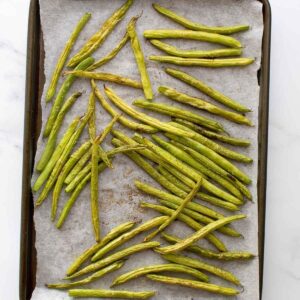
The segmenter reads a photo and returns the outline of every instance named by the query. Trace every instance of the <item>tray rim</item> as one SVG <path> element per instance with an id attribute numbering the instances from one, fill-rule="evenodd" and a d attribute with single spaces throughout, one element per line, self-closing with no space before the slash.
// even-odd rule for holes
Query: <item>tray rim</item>
<path id="1" fill-rule="evenodd" d="M 38 133 L 34 125 L 36 121 L 36 115 L 40 108 L 39 100 L 41 95 L 41 91 L 36 83 L 41 81 L 43 76 L 39 71 L 39 67 L 42 49 L 41 44 L 41 30 L 39 10 L 39 0 L 30 0 L 29 16 L 28 21 L 27 54 L 26 65 L 25 113 L 24 123 L 22 188 L 21 211 L 20 248 L 19 297 L 22 300 L 29 300 L 35 285 L 35 263 L 36 263 L 34 242 L 35 240 L 35 234 L 33 220 L 33 206 L 31 188 L 31 177 L 33 169 L 35 148 Z M 264 254 L 265 220 L 267 177 L 268 126 L 269 102 L 270 55 L 271 35 L 271 7 L 268 0 L 256 0 L 263 4 L 264 29 L 262 44 L 262 53 L 261 68 L 258 74 L 258 79 L 260 83 L 260 107 L 258 137 L 259 144 L 258 177 L 257 187 L 258 197 L 258 212 L 259 262 L 259 284 L 260 300 L 262 296 L 263 280 Z"/>

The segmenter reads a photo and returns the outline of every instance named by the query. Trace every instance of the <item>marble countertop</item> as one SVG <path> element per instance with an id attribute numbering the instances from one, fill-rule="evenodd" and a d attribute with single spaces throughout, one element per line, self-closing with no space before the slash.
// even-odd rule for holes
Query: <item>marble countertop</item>
<path id="1" fill-rule="evenodd" d="M 270 0 L 272 8 L 273 21 L 272 26 L 272 44 L 269 137 L 268 178 L 266 221 L 265 255 L 263 300 L 300 300 L 300 224 L 299 220 L 300 210 L 300 201 L 298 197 L 297 183 L 300 178 L 300 123 L 299 119 L 300 111 L 300 81 L 299 77 L 300 61 L 299 49 L 300 45 L 300 7 L 299 0 Z M 19 248 L 21 193 L 23 129 L 27 31 L 29 0 L 0 0 L 0 63 L 1 67 L 0 78 L 0 186 L 1 193 L 0 202 L 0 235 L 1 239 L 0 256 L 0 299 L 13 300 L 18 298 Z"/>

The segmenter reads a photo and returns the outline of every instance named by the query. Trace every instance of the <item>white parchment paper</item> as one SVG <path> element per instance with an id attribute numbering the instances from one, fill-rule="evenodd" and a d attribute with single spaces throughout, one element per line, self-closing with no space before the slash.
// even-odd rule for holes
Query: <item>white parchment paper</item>
<path id="1" fill-rule="evenodd" d="M 257 139 L 259 92 L 259 86 L 257 80 L 257 72 L 260 66 L 263 25 L 262 4 L 255 0 L 191 0 L 187 1 L 175 0 L 171 1 L 160 0 L 159 3 L 193 20 L 211 25 L 251 24 L 251 30 L 235 35 L 245 46 L 244 57 L 256 57 L 256 63 L 246 68 L 230 68 L 212 69 L 196 67 L 179 68 L 192 74 L 243 104 L 252 108 L 253 112 L 247 114 L 256 126 L 251 128 L 234 124 L 223 119 L 198 111 L 201 114 L 219 120 L 231 135 L 251 139 L 252 145 L 247 149 L 238 149 L 254 159 L 253 165 L 239 165 L 254 180 L 251 189 L 255 203 L 248 203 L 242 208 L 242 212 L 248 215 L 247 219 L 234 225 L 244 235 L 244 239 L 226 237 L 216 233 L 226 244 L 229 250 L 245 250 L 258 254 L 258 227 L 256 186 L 257 178 L 257 160 L 258 144 Z M 48 300 L 69 299 L 65 291 L 48 290 L 44 285 L 48 283 L 58 282 L 63 277 L 68 266 L 85 249 L 94 244 L 94 240 L 90 215 L 89 184 L 80 195 L 62 229 L 58 231 L 50 220 L 51 194 L 40 208 L 35 210 L 34 218 L 36 231 L 37 269 L 37 277 L 36 288 L 32 296 L 32 300 Z M 64 44 L 80 17 L 86 12 L 92 12 L 92 17 L 73 48 L 73 55 L 83 44 L 124 1 L 116 0 L 40 0 L 41 19 L 45 48 L 45 65 L 46 87 L 48 87 L 49 79 Z M 142 194 L 134 187 L 133 180 L 138 179 L 157 185 L 152 179 L 130 161 L 127 157 L 120 155 L 114 159 L 114 170 L 105 170 L 99 177 L 100 187 L 99 200 L 102 235 L 117 225 L 130 220 L 139 220 L 144 221 L 158 214 L 152 211 L 140 209 L 139 204 L 141 200 L 156 202 L 154 198 Z M 97 59 L 101 58 L 116 45 L 124 34 L 127 23 L 132 16 L 143 13 L 137 24 L 137 30 L 146 56 L 162 53 L 141 37 L 145 29 L 166 28 L 183 28 L 155 12 L 151 6 L 151 1 L 139 0 L 134 3 L 123 20 L 115 29 L 98 51 L 93 56 Z M 224 297 L 187 288 L 156 283 L 144 278 L 139 278 L 118 287 L 118 289 L 135 290 L 156 290 L 157 294 L 153 299 L 172 299 L 177 300 L 194 299 L 223 299 Z M 257 300 L 259 296 L 258 258 L 248 262 L 223 262 L 207 261 L 233 272 L 242 282 L 245 290 L 238 296 L 231 299 Z M 162 84 L 174 87 L 183 92 L 215 102 L 191 87 L 165 74 L 163 70 L 166 65 L 155 62 L 147 61 L 148 69 L 156 96 L 155 100 L 181 106 L 157 94 L 157 87 Z M 159 256 L 150 250 L 130 257 L 123 268 L 86 287 L 109 288 L 111 281 L 118 275 L 138 267 L 162 262 Z M 101 71 L 105 71 L 125 75 L 139 80 L 139 75 L 129 42 L 114 60 L 102 67 Z M 86 92 L 77 102 L 67 115 L 60 132 L 60 138 L 73 118 L 85 112 L 90 90 L 89 81 L 78 78 L 68 94 L 80 90 Z M 138 97 L 144 97 L 141 90 L 109 84 L 128 104 Z M 211 49 L 219 46 L 195 41 L 173 41 L 167 41 L 183 48 Z M 100 133 L 111 118 L 97 103 L 97 128 Z M 168 231 L 173 232 L 182 237 L 192 232 L 183 223 L 175 222 Z M 52 105 L 45 105 L 44 94 L 42 100 L 43 127 Z M 36 158 L 38 159 L 46 142 L 40 136 Z M 225 286 L 232 285 L 211 275 L 211 282 Z M 59 212 L 68 198 L 67 194 L 62 193 L 59 205 Z M 142 236 L 138 236 L 124 246 L 142 241 Z M 105 149 L 112 148 L 109 137 L 104 144 Z M 88 135 L 86 130 L 80 141 L 86 140 Z M 38 177 L 34 173 L 33 182 Z M 102 82 L 98 83 L 102 91 Z M 199 243 L 205 245 L 205 240 Z M 225 214 L 229 213 L 216 209 Z M 185 109 L 194 110 L 186 106 Z"/>

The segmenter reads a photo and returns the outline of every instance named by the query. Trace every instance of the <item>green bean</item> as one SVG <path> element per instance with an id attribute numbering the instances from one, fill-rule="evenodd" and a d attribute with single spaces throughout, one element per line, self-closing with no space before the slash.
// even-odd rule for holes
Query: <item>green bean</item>
<path id="1" fill-rule="evenodd" d="M 201 272 L 192 268 L 176 264 L 161 264 L 159 265 L 154 265 L 142 267 L 131 271 L 126 273 L 119 276 L 115 279 L 114 280 L 111 286 L 111 287 L 122 284 L 131 280 L 150 273 L 171 272 L 175 272 L 184 273 L 192 276 L 196 278 L 201 281 L 208 282 L 209 280 L 207 276 Z"/>
<path id="2" fill-rule="evenodd" d="M 223 199 L 233 203 L 238 202 L 236 201 L 241 202 L 240 200 L 226 192 L 222 190 L 216 186 L 212 184 L 201 175 L 201 174 L 191 167 L 183 162 L 171 153 L 153 143 L 145 138 L 141 137 L 140 136 L 141 142 L 141 143 L 147 146 L 153 151 L 157 154 L 161 156 L 164 160 L 178 169 L 186 175 L 195 180 L 196 182 L 201 176 L 203 179 L 203 188 L 215 195 Z M 138 135 L 134 136 L 138 137 Z"/>
<path id="3" fill-rule="evenodd" d="M 251 111 L 250 109 L 244 106 L 232 99 L 211 87 L 206 84 L 198 79 L 190 75 L 189 74 L 179 70 L 168 68 L 164 70 L 168 74 L 194 87 L 215 100 L 223 104 L 228 107 L 233 109 L 239 112 L 245 113 Z"/>
<path id="4" fill-rule="evenodd" d="M 91 143 L 92 142 L 88 141 L 81 145 L 70 157 L 62 169 L 62 170 L 58 177 L 53 191 L 52 203 L 51 214 L 51 218 L 53 222 L 55 218 L 57 210 L 58 202 L 61 191 L 62 190 L 64 181 L 69 172 L 77 161 L 78 161 L 87 150 L 90 149 Z"/>
<path id="5" fill-rule="evenodd" d="M 140 292 L 124 291 L 110 290 L 106 290 L 100 289 L 102 290 L 78 289 L 71 289 L 73 290 L 69 290 L 69 296 L 73 297 L 90 298 L 90 297 L 97 298 L 110 298 L 141 299 L 147 299 L 155 295 L 155 292 L 149 291 Z"/>
<path id="6" fill-rule="evenodd" d="M 148 30 L 144 31 L 144 37 L 148 39 L 189 39 L 202 41 L 219 44 L 227 46 L 233 48 L 242 48 L 241 43 L 236 39 L 231 37 L 218 34 L 214 33 L 210 33 L 199 31 L 188 30 L 168 29 L 158 29 L 154 30 Z"/>
<path id="7" fill-rule="evenodd" d="M 236 220 L 242 219 L 246 217 L 245 215 L 233 215 L 235 216 L 231 216 L 220 219 L 209 224 L 204 227 L 195 233 L 181 241 L 181 242 L 177 243 L 174 245 L 168 246 L 161 248 L 159 248 L 160 253 L 164 253 L 163 254 L 175 252 L 183 250 L 188 247 L 192 244 L 204 237 L 209 233 L 221 227 Z"/>
<path id="8" fill-rule="evenodd" d="M 170 55 L 175 56 L 186 58 L 212 58 L 221 57 L 236 56 L 240 56 L 242 53 L 242 49 L 236 48 L 215 49 L 213 50 L 186 50 L 180 49 L 176 47 L 166 43 L 164 43 L 159 40 L 152 39 L 151 41 L 150 39 L 151 44 Z"/>
<path id="9" fill-rule="evenodd" d="M 92 272 L 96 271 L 114 262 L 124 258 L 141 251 L 154 248 L 159 246 L 161 244 L 158 242 L 153 242 L 155 241 L 151 242 L 136 244 L 127 248 L 121 250 L 96 262 L 91 264 L 75 273 L 69 277 L 68 278 L 68 279 L 72 279 L 83 275 Z"/>
<path id="10" fill-rule="evenodd" d="M 183 200 L 175 209 L 170 216 L 168 220 L 163 223 L 159 228 L 147 236 L 144 240 L 144 241 L 148 241 L 155 237 L 155 236 L 161 232 L 166 228 L 172 224 L 178 217 L 179 214 L 183 211 L 187 204 L 191 202 L 199 190 L 202 184 L 202 179 L 198 179 L 200 180 L 198 181 L 190 192 Z"/>
<path id="11" fill-rule="evenodd" d="M 109 73 L 100 72 L 80 71 L 67 71 L 63 74 L 67 75 L 71 74 L 77 77 L 80 77 L 92 79 L 103 81 L 106 81 L 116 83 L 122 85 L 128 86 L 139 89 L 143 88 L 141 82 L 120 75 Z"/>
<path id="12" fill-rule="evenodd" d="M 63 136 L 50 159 L 45 167 L 42 172 L 36 180 L 33 186 L 33 190 L 34 192 L 38 191 L 50 175 L 52 171 L 56 164 L 56 163 L 63 152 L 70 139 L 73 135 L 75 132 L 80 121 L 80 118 L 75 118 L 71 123 Z"/>
<path id="13" fill-rule="evenodd" d="M 204 248 L 197 245 L 190 245 L 186 250 L 204 257 L 212 259 L 223 260 L 227 261 L 243 259 L 250 259 L 254 257 L 254 255 L 250 253 L 246 252 L 220 252 L 222 253 L 215 252 L 209 249 Z M 167 241 L 173 244 L 181 241 L 181 239 L 175 236 L 170 235 L 165 233 L 162 233 L 162 237 Z"/>
<path id="14" fill-rule="evenodd" d="M 224 143 L 230 144 L 235 146 L 246 147 L 250 146 L 251 142 L 247 140 L 242 139 L 233 137 L 227 135 L 223 135 L 207 130 L 206 130 L 195 124 L 191 122 L 182 119 L 176 118 L 174 118 L 174 121 L 179 124 L 184 125 L 197 132 L 209 138 L 214 140 L 218 140 Z"/>
<path id="15" fill-rule="evenodd" d="M 251 64 L 256 60 L 252 58 L 218 58 L 214 59 L 194 58 L 184 58 L 173 56 L 165 56 L 151 55 L 150 57 L 149 55 L 149 60 L 173 64 L 181 66 L 196 66 L 213 68 L 230 67 L 234 67 L 247 66 Z"/>
<path id="16" fill-rule="evenodd" d="M 48 195 L 51 189 L 55 183 L 57 178 L 61 171 L 68 158 L 68 157 L 78 140 L 90 117 L 89 113 L 82 118 L 78 127 L 75 132 L 71 137 L 60 156 L 55 165 L 43 190 L 36 201 L 36 206 L 37 206 L 41 205 Z"/>
<path id="17" fill-rule="evenodd" d="M 204 270 L 213 274 L 217 276 L 233 283 L 239 285 L 240 283 L 239 279 L 235 277 L 232 273 L 229 272 L 209 264 L 207 264 L 203 262 L 198 259 L 194 259 L 186 256 L 180 255 L 168 254 L 164 254 L 166 255 L 162 255 L 163 258 L 171 262 L 176 263 L 183 265 L 185 265 L 193 268 L 198 269 Z"/>
<path id="18" fill-rule="evenodd" d="M 135 185 L 137 188 L 145 193 L 149 194 L 158 198 L 161 199 L 169 201 L 173 203 L 182 204 L 180 203 L 184 200 L 181 198 L 176 196 L 169 193 L 165 192 L 150 185 L 136 180 Z M 225 217 L 223 215 L 216 212 L 211 209 L 200 204 L 193 202 L 191 202 L 187 204 L 187 208 L 189 208 L 193 210 L 201 213 L 214 219 L 221 219 Z"/>
<path id="19" fill-rule="evenodd" d="M 96 118 L 95 101 L 95 96 L 93 88 L 89 98 L 88 107 L 88 112 L 90 112 L 91 116 L 89 120 L 89 124 L 88 128 L 89 134 L 91 141 L 95 141 L 94 140 L 96 137 Z"/>
<path id="20" fill-rule="evenodd" d="M 192 210 L 188 208 L 185 208 L 181 211 L 185 214 L 198 222 L 206 224 L 208 224 L 213 222 L 216 221 L 204 215 Z M 225 226 L 220 228 L 219 227 L 218 231 L 226 235 L 234 237 L 241 237 L 241 234 L 235 230 L 229 227 Z M 175 210 L 181 205 L 178 203 L 171 202 L 164 200 L 159 200 L 159 201 L 162 205 Z"/>
<path id="21" fill-rule="evenodd" d="M 238 291 L 232 288 L 225 287 L 213 284 L 192 280 L 180 278 L 171 277 L 158 275 L 153 275 L 151 274 L 146 277 L 152 280 L 175 285 L 179 285 L 192 288 L 204 290 L 205 291 L 223 295 L 230 296 L 238 295 L 239 293 Z"/>
<path id="22" fill-rule="evenodd" d="M 91 169 L 91 163 L 89 163 L 79 172 L 66 188 L 65 191 L 69 193 L 69 192 L 73 191 L 80 182 L 86 175 L 90 173 Z M 130 151 L 135 151 L 137 150 L 144 149 L 144 146 L 138 145 L 140 146 L 126 146 L 128 145 L 120 147 L 113 149 L 107 152 L 107 156 L 110 158 L 111 157 L 113 157 L 117 154 Z M 101 160 L 103 159 L 101 158 L 100 158 Z"/>
<path id="23" fill-rule="evenodd" d="M 55 150 L 57 137 L 60 128 L 66 114 L 79 97 L 83 94 L 79 92 L 77 92 L 70 96 L 66 101 L 62 107 L 56 119 L 50 134 L 43 152 L 37 164 L 36 169 L 38 171 L 42 171 L 46 166 Z"/>
<path id="24" fill-rule="evenodd" d="M 158 205 L 153 204 L 145 202 L 141 202 L 140 205 L 143 208 L 147 208 L 152 209 L 162 214 L 169 216 L 171 216 L 174 211 L 174 210 L 171 209 L 164 206 Z M 203 225 L 198 222 L 197 222 L 190 217 L 184 214 L 185 213 L 180 213 L 177 219 L 184 223 L 189 227 L 197 231 L 204 227 L 203 226 Z M 217 237 L 213 234 L 210 234 L 205 237 L 207 240 L 209 242 L 217 249 L 220 251 L 227 251 L 226 247 L 222 241 Z"/>
<path id="25" fill-rule="evenodd" d="M 163 216 L 161 217 L 157 217 L 153 219 L 147 221 L 139 226 L 130 231 L 126 233 L 125 233 L 112 241 L 99 250 L 92 258 L 93 262 L 99 259 L 105 255 L 108 252 L 113 250 L 121 245 L 122 245 L 139 234 L 145 231 L 151 230 L 153 228 L 162 224 L 167 218 L 168 217 Z"/>
<path id="26" fill-rule="evenodd" d="M 80 33 L 84 27 L 91 17 L 91 13 L 85 13 L 81 18 L 74 29 L 65 46 L 62 52 L 61 53 L 57 63 L 52 74 L 49 85 L 46 95 L 46 102 L 49 102 L 53 97 L 56 91 L 56 89 L 60 74 L 74 44 Z"/>
<path id="27" fill-rule="evenodd" d="M 183 174 L 178 171 L 174 168 L 170 166 L 159 166 L 158 168 L 159 172 L 161 172 L 167 180 L 171 182 L 183 191 L 188 192 L 190 191 L 192 186 L 194 184 L 192 180 L 191 180 Z M 239 207 L 234 204 L 209 195 L 201 192 L 199 192 L 198 194 L 197 192 L 197 197 L 204 201 L 231 211 L 238 211 Z M 179 177 L 174 177 L 176 176 L 172 174 L 174 173 Z M 186 182 L 188 182 L 188 185 L 186 185 Z M 180 181 L 183 180 L 185 181 Z"/>
<path id="28" fill-rule="evenodd" d="M 158 102 L 153 103 L 148 101 L 142 100 L 136 100 L 132 103 L 136 106 L 154 111 L 167 115 L 174 117 L 182 117 L 180 118 L 191 120 L 196 123 L 216 131 L 222 131 L 224 130 L 222 126 L 222 125 L 217 122 L 199 115 L 190 111 L 186 110 L 184 110 L 181 108 L 161 103 L 156 103 Z"/>
<path id="29" fill-rule="evenodd" d="M 79 183 L 76 187 L 72 194 L 65 204 L 56 225 L 57 228 L 60 229 L 64 223 L 70 211 L 78 197 L 81 192 L 88 182 L 90 181 L 91 177 L 91 173 L 88 173 Z M 100 163 L 98 167 L 98 174 L 102 172 L 106 167 L 107 166 L 103 163 Z"/>
<path id="30" fill-rule="evenodd" d="M 153 118 L 143 113 L 139 112 L 135 110 L 124 102 L 123 100 L 119 98 L 111 88 L 105 87 L 105 92 L 109 99 L 123 111 L 132 117 L 137 119 L 143 122 L 160 130 L 172 133 L 176 135 L 179 135 L 192 138 L 194 137 L 194 134 L 185 130 L 181 130 L 162 122 L 155 118 Z"/>
<path id="31" fill-rule="evenodd" d="M 147 69 L 146 64 L 144 57 L 142 48 L 137 34 L 135 29 L 136 23 L 139 17 L 133 17 L 127 26 L 127 32 L 130 38 L 131 43 L 131 47 L 133 51 L 138 69 L 140 73 L 143 88 L 145 97 L 148 101 L 153 99 L 153 93 L 151 83 Z"/>
<path id="32" fill-rule="evenodd" d="M 228 158 L 238 161 L 246 163 L 250 163 L 254 160 L 244 155 L 231 150 L 216 143 L 212 141 L 198 133 L 192 130 L 187 127 L 174 122 L 170 122 L 172 123 L 171 125 L 180 129 L 189 131 L 195 134 L 193 139 L 197 142 L 202 144 L 208 148 L 214 151 L 213 153 L 217 152 L 219 154 Z M 250 183 L 251 181 L 250 179 L 246 180 L 245 176 L 241 176 L 241 171 L 237 172 L 236 171 L 234 172 L 239 174 L 240 177 L 243 177 L 243 179 L 239 178 L 237 174 L 232 174 L 234 175 L 244 182 L 245 179 L 245 183 Z M 219 162 L 224 164 L 224 158 L 222 161 L 218 160 Z M 233 167 L 232 163 L 231 166 L 230 170 L 233 171 Z M 208 152 L 210 151 L 205 151 Z"/>
<path id="33" fill-rule="evenodd" d="M 164 86 L 159 86 L 158 91 L 162 94 L 166 96 L 170 99 L 174 100 L 178 102 L 190 105 L 199 109 L 207 111 L 213 114 L 217 115 L 234 122 L 240 124 L 248 125 L 249 126 L 253 126 L 253 125 L 249 119 L 244 116 L 240 114 L 229 111 L 214 105 L 199 98 L 193 97 L 181 92 L 179 92 L 172 88 Z"/>
<path id="34" fill-rule="evenodd" d="M 246 186 L 245 186 L 234 177 L 233 176 L 229 174 L 231 176 L 226 176 L 227 180 L 244 195 L 248 198 L 252 200 L 252 196 L 250 192 Z M 178 143 L 174 141 L 171 141 L 170 143 L 175 146 L 181 149 L 192 157 L 196 160 L 202 162 L 199 160 L 202 160 L 202 155 L 200 154 L 196 151 L 182 144 Z"/>
<path id="35" fill-rule="evenodd" d="M 157 129 L 153 127 L 143 124 L 137 123 L 128 119 L 124 116 L 120 116 L 118 120 L 118 122 L 122 124 L 124 126 L 136 131 L 139 131 L 149 133 L 153 133 L 157 132 Z M 97 87 L 95 87 L 95 93 L 97 98 L 104 109 L 113 117 L 117 115 L 119 114 L 109 105 L 109 104 L 104 98 Z"/>
<path id="36" fill-rule="evenodd" d="M 129 39 L 129 36 L 127 31 L 121 40 L 113 50 L 108 54 L 99 60 L 97 61 L 91 66 L 86 70 L 91 71 L 98 68 L 102 66 L 113 59 L 127 43 Z"/>
<path id="37" fill-rule="evenodd" d="M 66 273 L 67 276 L 69 276 L 76 272 L 81 265 L 86 261 L 101 248 L 114 239 L 131 229 L 135 226 L 136 222 L 134 222 L 130 221 L 130 222 L 123 223 L 114 228 L 105 236 L 103 238 L 100 242 L 95 244 L 91 247 L 87 249 L 78 257 L 75 260 L 69 267 Z"/>
<path id="38" fill-rule="evenodd" d="M 64 100 L 67 94 L 70 89 L 76 78 L 74 75 L 70 75 L 68 76 L 67 76 L 62 85 L 54 101 L 49 115 L 44 129 L 43 136 L 47 138 L 50 134 L 52 130 L 59 113 Z M 88 57 L 78 65 L 75 69 L 76 70 L 84 70 L 91 65 L 94 61 L 93 57 Z"/>
<path id="39" fill-rule="evenodd" d="M 98 49 L 115 27 L 124 17 L 127 11 L 133 3 L 133 0 L 127 0 L 124 4 L 113 13 L 104 23 L 98 32 L 95 33 L 85 44 L 69 61 L 67 65 L 69 67 L 73 67 L 75 66 Z"/>
<path id="40" fill-rule="evenodd" d="M 68 289 L 77 286 L 81 286 L 92 282 L 100 278 L 109 273 L 119 269 L 124 265 L 124 261 L 118 261 L 98 271 L 84 279 L 79 281 L 71 282 L 67 283 L 49 284 L 45 285 L 49 288 L 54 289 Z"/>
<path id="41" fill-rule="evenodd" d="M 249 29 L 249 25 L 240 25 L 221 27 L 212 27 L 204 25 L 199 23 L 193 22 L 183 17 L 178 15 L 172 11 L 165 8 L 157 4 L 152 4 L 153 8 L 158 12 L 176 22 L 189 29 L 197 31 L 201 31 L 214 33 L 223 34 L 223 35 L 236 33 L 241 31 L 245 31 Z"/>

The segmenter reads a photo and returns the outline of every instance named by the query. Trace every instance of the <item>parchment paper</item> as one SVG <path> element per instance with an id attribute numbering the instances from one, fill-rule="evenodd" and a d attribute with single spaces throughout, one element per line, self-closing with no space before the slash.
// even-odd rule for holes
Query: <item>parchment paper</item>
<path id="1" fill-rule="evenodd" d="M 226 237 L 217 233 L 230 250 L 245 250 L 258 254 L 258 228 L 256 184 L 257 180 L 257 142 L 259 87 L 257 80 L 257 71 L 260 66 L 263 20 L 261 3 L 255 0 L 192 0 L 186 1 L 176 0 L 172 1 L 160 0 L 159 3 L 193 20 L 212 25 L 251 24 L 251 30 L 235 35 L 245 46 L 244 57 L 256 57 L 256 63 L 246 68 L 228 68 L 212 69 L 196 67 L 179 68 L 192 74 L 243 104 L 252 108 L 253 112 L 248 115 L 256 126 L 251 128 L 225 121 L 220 118 L 198 111 L 199 113 L 221 121 L 232 136 L 247 138 L 253 143 L 248 149 L 238 149 L 254 159 L 253 165 L 239 165 L 254 180 L 251 189 L 255 203 L 248 203 L 241 209 L 249 218 L 234 225 L 244 235 L 244 239 Z M 48 300 L 69 299 L 66 292 L 50 290 L 44 287 L 45 283 L 57 282 L 64 277 L 66 269 L 82 251 L 94 244 L 94 240 L 90 217 L 89 184 L 79 196 L 62 230 L 57 230 L 50 220 L 51 195 L 41 207 L 35 210 L 34 218 L 36 231 L 37 269 L 36 288 L 32 296 L 34 300 Z M 51 74 L 62 48 L 78 20 L 86 12 L 92 12 L 92 18 L 83 31 L 75 45 L 72 54 L 76 52 L 83 44 L 124 1 L 98 0 L 40 0 L 41 18 L 45 47 L 45 64 L 46 88 Z M 100 190 L 99 196 L 101 227 L 103 235 L 117 225 L 130 220 L 147 220 L 159 214 L 138 207 L 141 200 L 156 202 L 154 198 L 141 194 L 134 186 L 134 180 L 139 179 L 157 185 L 152 179 L 130 161 L 127 157 L 120 155 L 114 159 L 114 170 L 106 170 L 99 176 Z M 101 58 L 116 45 L 124 34 L 127 22 L 133 16 L 144 12 L 137 25 L 137 30 L 146 56 L 162 53 L 141 37 L 144 30 L 158 28 L 183 28 L 155 12 L 151 6 L 151 1 L 139 0 L 134 3 L 123 20 L 94 55 L 96 59 Z M 152 299 L 195 299 L 223 299 L 224 297 L 178 286 L 171 286 L 151 281 L 140 277 L 116 288 L 128 290 L 157 290 L 157 295 Z M 254 300 L 259 298 L 258 258 L 248 262 L 217 262 L 211 259 L 207 261 L 233 272 L 242 282 L 244 290 L 236 299 Z M 160 84 L 168 85 L 189 94 L 203 98 L 213 103 L 218 104 L 191 87 L 165 74 L 163 70 L 166 65 L 155 62 L 147 61 L 148 68 L 155 93 Z M 159 256 L 148 250 L 130 257 L 123 268 L 86 287 L 109 288 L 111 282 L 116 276 L 140 266 L 163 262 Z M 106 71 L 124 75 L 139 80 L 139 76 L 129 42 L 114 60 L 102 67 L 102 71 Z M 60 138 L 73 118 L 77 115 L 82 115 L 86 110 L 90 86 L 86 79 L 77 79 L 68 95 L 79 90 L 86 91 L 67 115 L 60 132 Z M 144 97 L 141 90 L 109 84 L 128 103 L 139 97 Z M 211 49 L 219 46 L 195 41 L 177 41 L 173 40 L 168 42 L 183 48 L 192 48 Z M 97 103 L 98 132 L 112 119 Z M 183 224 L 176 221 L 169 230 L 182 237 L 193 232 Z M 43 127 L 52 105 L 46 105 L 42 96 Z M 45 142 L 40 136 L 36 158 L 40 157 Z M 211 275 L 211 282 L 227 286 L 232 285 Z M 157 94 L 155 100 L 181 106 Z M 58 213 L 68 198 L 66 194 L 62 193 Z M 139 236 L 123 247 L 142 241 L 142 236 Z M 109 136 L 104 144 L 105 149 L 112 148 Z M 86 140 L 88 136 L 86 129 L 80 141 Z M 228 216 L 228 212 L 216 209 Z M 102 89 L 102 82 L 98 82 L 98 86 Z M 206 246 L 206 240 L 199 243 Z M 169 119 L 160 115 L 160 119 Z M 34 173 L 33 182 L 37 177 Z"/>

